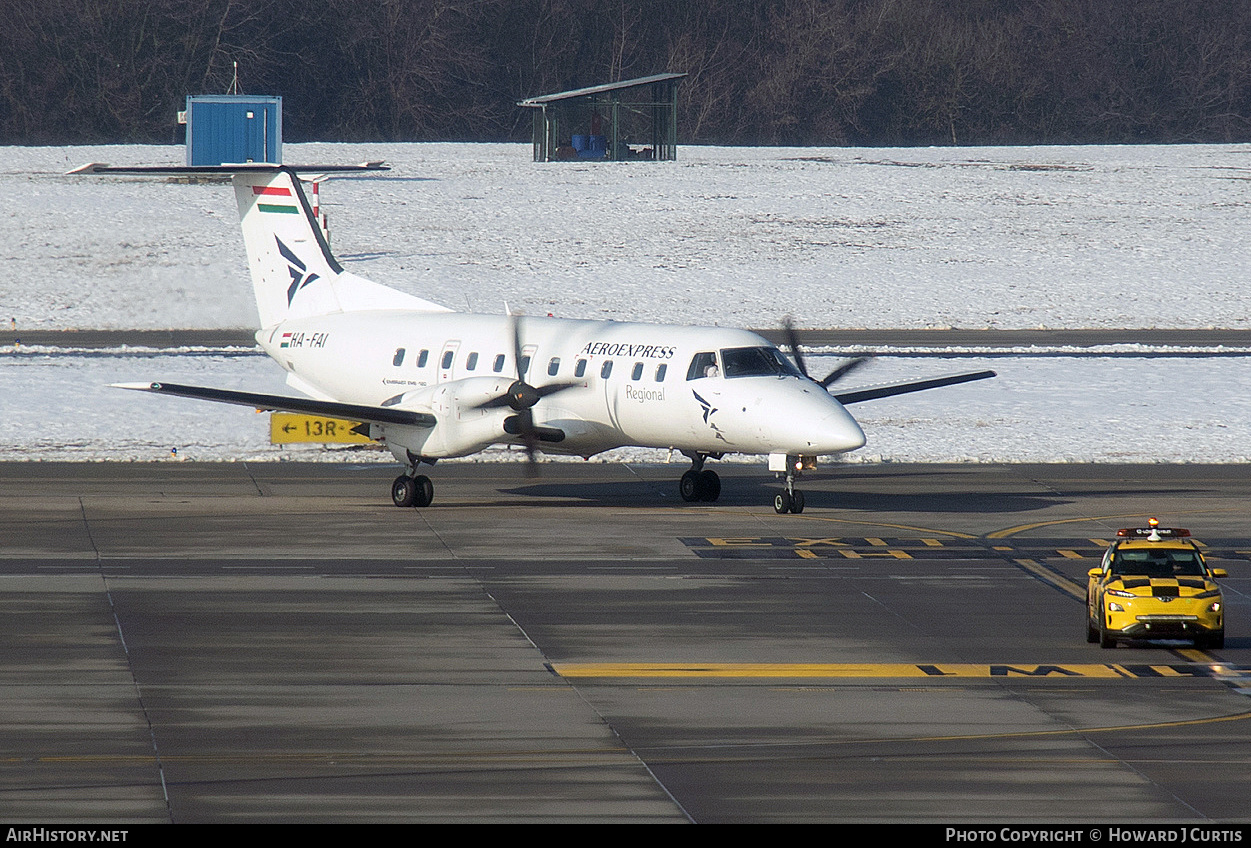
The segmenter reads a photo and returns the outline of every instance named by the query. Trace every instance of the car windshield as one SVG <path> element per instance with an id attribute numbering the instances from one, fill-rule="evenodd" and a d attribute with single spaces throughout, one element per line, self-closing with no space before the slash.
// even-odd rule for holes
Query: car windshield
<path id="1" fill-rule="evenodd" d="M 721 357 L 725 377 L 729 378 L 755 376 L 802 376 L 796 367 L 776 348 L 764 347 L 721 349 Z"/>
<path id="2" fill-rule="evenodd" d="M 1162 578 L 1182 576 L 1204 576 L 1203 567 L 1196 552 L 1191 550 L 1157 549 L 1159 550 L 1139 550 L 1119 551 L 1114 555 L 1111 566 L 1112 573 L 1119 576 L 1136 576 Z"/>

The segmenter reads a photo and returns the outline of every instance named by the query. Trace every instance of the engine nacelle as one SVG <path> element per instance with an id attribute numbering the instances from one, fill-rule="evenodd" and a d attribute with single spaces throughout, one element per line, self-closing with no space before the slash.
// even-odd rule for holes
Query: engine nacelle
<path id="1" fill-rule="evenodd" d="M 384 406 L 433 414 L 438 421 L 434 428 L 387 425 L 372 425 L 371 436 L 385 440 L 393 452 L 398 447 L 424 457 L 441 458 L 464 456 L 478 452 L 489 445 L 508 439 L 503 422 L 514 412 L 506 407 L 483 408 L 482 405 L 505 394 L 514 381 L 503 377 L 474 377 L 439 384 L 410 391 L 384 402 Z"/>
<path id="2" fill-rule="evenodd" d="M 510 378 L 498 377 L 472 377 L 412 390 L 383 402 L 384 406 L 431 413 L 442 419 L 446 416 L 454 420 L 473 419 L 497 411 L 493 409 L 481 409 L 482 405 L 505 394 L 514 381 Z"/>

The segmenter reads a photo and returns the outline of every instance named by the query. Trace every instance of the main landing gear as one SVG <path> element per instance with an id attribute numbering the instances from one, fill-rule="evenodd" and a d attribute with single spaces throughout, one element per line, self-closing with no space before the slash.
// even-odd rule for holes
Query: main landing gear
<path id="1" fill-rule="evenodd" d="M 392 496 L 394 504 L 398 507 L 425 507 L 430 505 L 433 499 L 433 484 L 429 477 L 422 475 L 401 475 L 395 479 L 392 485 Z"/>
<path id="2" fill-rule="evenodd" d="M 721 490 L 721 483 L 718 475 L 712 470 L 703 468 L 704 461 L 711 455 L 684 452 L 692 461 L 692 468 L 683 474 L 679 483 L 679 489 L 682 499 L 687 502 L 715 502 L 719 497 Z"/>

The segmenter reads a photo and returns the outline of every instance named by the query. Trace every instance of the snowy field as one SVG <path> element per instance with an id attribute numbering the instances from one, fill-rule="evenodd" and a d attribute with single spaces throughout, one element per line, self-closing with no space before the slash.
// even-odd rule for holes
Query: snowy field
<path id="1" fill-rule="evenodd" d="M 1251 357 L 1202 358 L 1050 357 L 966 358 L 948 362 L 933 358 L 881 357 L 849 380 L 856 385 L 990 367 L 1000 372 L 997 379 L 851 406 L 866 433 L 869 444 L 843 461 L 1247 462 L 1251 455 Z M 117 352 L 68 357 L 29 350 L 0 358 L 4 413 L 0 418 L 0 460 L 43 459 L 82 460 L 165 460 L 176 447 L 180 458 L 206 460 L 390 461 L 390 454 L 369 450 L 300 446 L 281 448 L 269 445 L 268 417 L 244 408 L 109 389 L 110 382 L 159 379 L 243 390 L 287 392 L 280 369 L 260 354 Z M 622 449 L 598 459 L 664 461 L 667 452 Z M 826 373 L 836 360 L 810 357 L 814 373 Z M 494 451 L 478 459 L 522 458 L 514 452 Z"/>
<path id="2" fill-rule="evenodd" d="M 862 328 L 1251 327 L 1251 146 L 832 149 L 681 148 L 677 163 L 534 164 L 527 145 L 288 145 L 287 163 L 387 160 L 395 169 L 385 175 L 331 179 L 322 190 L 334 247 L 347 266 L 367 277 L 458 309 L 502 312 L 506 303 L 529 314 L 768 327 L 793 314 L 800 326 Z M 63 175 L 82 163 L 182 164 L 182 147 L 0 148 L 0 320 L 28 328 L 211 328 L 251 326 L 255 320 L 232 195 L 227 186 Z M 849 386 L 991 366 L 1000 379 L 853 406 L 870 442 L 847 461 L 1092 461 L 1245 462 L 1251 453 L 1251 351 L 1248 356 L 931 358 L 882 357 L 847 381 Z M 266 420 L 248 410 L 107 389 L 111 382 L 160 379 L 256 390 L 282 390 L 281 372 L 258 355 L 115 351 L 78 354 L 23 348 L 0 352 L 0 459 L 164 459 L 173 447 L 192 459 L 383 459 L 373 452 L 270 447 Z M 609 458 L 664 458 L 663 452 L 614 452 Z"/>
<path id="3" fill-rule="evenodd" d="M 386 160 L 395 167 L 385 175 L 330 180 L 323 193 L 335 248 L 354 272 L 458 309 L 501 312 L 505 301 L 533 315 L 774 327 L 787 313 L 809 327 L 1249 327 L 1251 319 L 1251 145 L 893 149 L 679 148 L 680 161 L 663 163 L 535 164 L 528 145 L 379 144 L 375 145 L 285 145 L 287 163 Z M 27 327 L 248 327 L 254 320 L 232 193 L 223 185 L 177 185 L 155 180 L 62 176 L 66 170 L 92 160 L 119 164 L 183 164 L 182 147 L 0 148 L 0 315 Z"/>

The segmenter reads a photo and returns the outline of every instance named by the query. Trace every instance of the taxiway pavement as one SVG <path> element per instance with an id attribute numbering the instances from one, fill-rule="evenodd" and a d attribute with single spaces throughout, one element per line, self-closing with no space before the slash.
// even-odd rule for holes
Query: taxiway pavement
<path id="1" fill-rule="evenodd" d="M 1251 477 L 1243 466 L 831 465 L 803 481 L 808 507 L 802 515 L 777 516 L 769 504 L 775 483 L 756 465 L 719 465 L 724 491 L 717 505 L 682 503 L 675 482 L 685 466 L 545 463 L 538 478 L 515 464 L 439 464 L 432 508 L 399 510 L 388 502 L 392 465 L 172 463 L 0 464 L 0 583 L 5 593 L 0 670 L 0 815 L 9 820 L 50 822 L 643 821 L 1069 822 L 1244 821 L 1251 762 Z M 1218 652 L 1159 642 L 1104 650 L 1083 640 L 1083 577 L 1115 530 L 1151 516 L 1190 528 L 1226 570 L 1227 646 Z"/>

